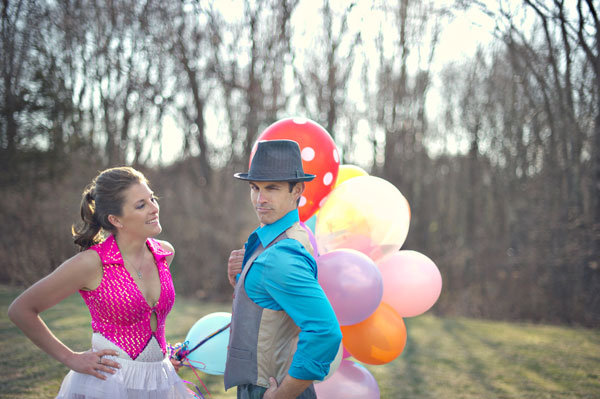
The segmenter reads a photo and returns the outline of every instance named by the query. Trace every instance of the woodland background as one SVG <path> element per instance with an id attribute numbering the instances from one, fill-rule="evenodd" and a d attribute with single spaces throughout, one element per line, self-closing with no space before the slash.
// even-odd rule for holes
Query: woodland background
<path id="1" fill-rule="evenodd" d="M 257 222 L 249 203 L 247 186 L 232 179 L 233 172 L 246 171 L 250 149 L 263 129 L 278 119 L 300 114 L 324 125 L 342 151 L 344 164 L 356 164 L 396 185 L 411 204 L 412 220 L 405 248 L 419 251 L 432 258 L 442 273 L 444 287 L 432 313 L 498 319 L 600 326 L 600 21 L 598 4 L 592 0 L 450 1 L 405 0 L 368 2 L 287 0 L 194 1 L 128 0 L 99 1 L 3 0 L 0 19 L 0 283 L 26 286 L 45 275 L 75 253 L 69 229 L 78 218 L 80 195 L 85 185 L 103 168 L 126 164 L 144 170 L 161 200 L 162 237 L 177 247 L 173 271 L 178 294 L 201 300 L 231 300 L 225 269 L 229 252 L 242 244 Z M 440 66 L 438 56 L 446 24 L 466 13 L 477 13 L 490 27 L 491 36 L 469 57 Z M 172 143 L 181 142 L 175 157 L 166 163 L 164 154 Z M 318 18 L 303 20 L 299 11 L 307 7 L 317 10 Z"/>

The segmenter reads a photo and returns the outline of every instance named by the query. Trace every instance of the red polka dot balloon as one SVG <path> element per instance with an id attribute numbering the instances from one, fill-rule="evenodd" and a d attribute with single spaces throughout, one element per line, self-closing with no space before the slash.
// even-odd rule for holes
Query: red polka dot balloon
<path id="1" fill-rule="evenodd" d="M 299 215 L 302 222 L 306 221 L 320 208 L 321 202 L 331 191 L 337 178 L 340 161 L 339 153 L 335 144 L 328 132 L 317 123 L 309 119 L 294 117 L 280 120 L 272 124 L 260 134 L 250 156 L 250 163 L 255 152 L 258 141 L 268 140 L 285 139 L 296 141 L 300 147 L 304 172 L 316 175 L 315 179 L 305 183 L 305 189 L 299 204 Z"/>

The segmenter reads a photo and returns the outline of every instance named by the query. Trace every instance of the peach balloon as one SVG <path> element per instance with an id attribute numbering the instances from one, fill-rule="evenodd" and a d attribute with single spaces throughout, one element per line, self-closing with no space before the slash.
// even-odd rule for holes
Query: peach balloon
<path id="1" fill-rule="evenodd" d="M 390 305 L 402 317 L 411 317 L 419 315 L 430 309 L 435 303 L 440 295 L 442 287 L 442 277 L 435 263 L 428 257 L 416 251 L 404 250 L 392 254 L 378 261 L 377 264 L 382 275 L 383 283 L 383 301 Z"/>
<path id="2" fill-rule="evenodd" d="M 341 326 L 344 348 L 357 360 L 364 363 L 375 365 L 385 364 L 393 360 L 402 353 L 405 346 L 407 337 L 405 324 L 402 319 L 390 305 L 382 302 L 378 308 L 368 318 L 361 322 L 350 326 Z"/>
<path id="3" fill-rule="evenodd" d="M 357 250 L 376 260 L 399 250 L 403 244 L 408 233 L 410 218 L 410 212 L 407 200 L 395 186 L 383 179 L 372 176 L 359 176 L 346 181 L 331 192 L 320 209 L 316 224 L 315 235 L 319 248 L 319 253 L 323 254 L 338 249 L 348 248 Z"/>

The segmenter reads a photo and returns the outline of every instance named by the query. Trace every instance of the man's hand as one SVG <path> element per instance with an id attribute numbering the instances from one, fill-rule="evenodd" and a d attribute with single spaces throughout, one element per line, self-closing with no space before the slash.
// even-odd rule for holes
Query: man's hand
<path id="1" fill-rule="evenodd" d="M 277 391 L 278 385 L 276 379 L 272 377 L 270 377 L 269 382 L 270 382 L 270 386 L 264 394 L 263 399 L 273 399 L 276 397 L 275 394 L 276 389 Z"/>
<path id="2" fill-rule="evenodd" d="M 242 272 L 243 260 L 245 252 L 245 249 L 239 249 L 231 252 L 228 262 L 228 278 L 231 285 L 235 288 L 236 280 L 236 275 Z"/>
<path id="3" fill-rule="evenodd" d="M 274 376 L 269 378 L 270 387 L 265 392 L 263 399 L 295 399 L 314 382 L 310 380 L 301 380 L 291 377 L 288 373 L 279 386 Z"/>

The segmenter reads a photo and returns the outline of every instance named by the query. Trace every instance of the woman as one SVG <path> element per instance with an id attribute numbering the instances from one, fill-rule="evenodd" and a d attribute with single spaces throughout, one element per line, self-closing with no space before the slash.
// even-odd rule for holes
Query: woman
<path id="1" fill-rule="evenodd" d="M 174 398 L 189 398 L 194 397 L 177 374 L 167 355 L 165 336 L 165 319 L 173 305 L 175 294 L 169 268 L 174 252 L 173 248 L 168 242 L 151 239 L 162 231 L 159 221 L 159 205 L 143 174 L 131 167 L 118 167 L 102 171 L 83 192 L 81 206 L 83 225 L 80 229 L 73 228 L 74 242 L 81 247 L 81 252 L 67 260 L 49 275 L 32 286 L 13 301 L 8 312 L 10 319 L 40 348 L 71 369 L 63 382 L 57 398 Z M 85 352 L 74 352 L 56 338 L 41 319 L 38 314 L 57 304 L 75 292 L 79 292 L 89 309 L 92 320 L 92 350 Z M 110 233 L 103 242 L 101 233 Z"/>

